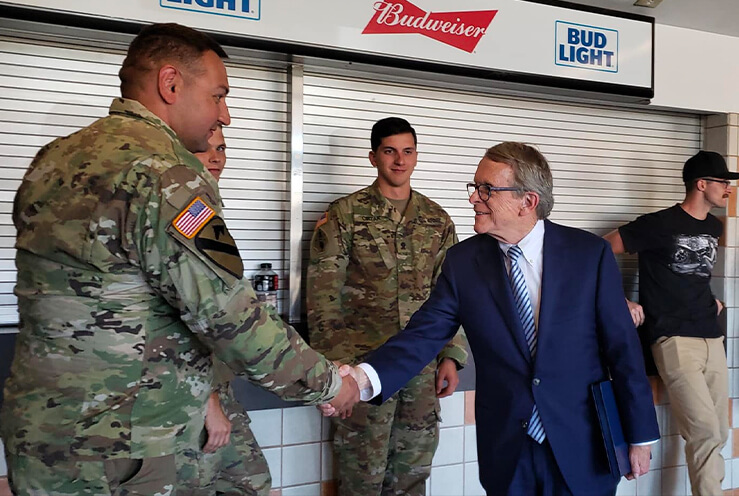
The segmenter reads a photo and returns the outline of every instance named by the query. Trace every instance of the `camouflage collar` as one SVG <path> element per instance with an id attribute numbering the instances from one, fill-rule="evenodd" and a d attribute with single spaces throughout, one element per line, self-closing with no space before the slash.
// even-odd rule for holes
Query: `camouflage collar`
<path id="1" fill-rule="evenodd" d="M 127 116 L 144 120 L 158 128 L 163 130 L 169 134 L 173 140 L 179 141 L 179 139 L 174 131 L 159 117 L 148 109 L 142 104 L 136 100 L 121 98 L 114 98 L 109 109 L 109 114 L 122 114 Z"/>
<path id="2" fill-rule="evenodd" d="M 166 132 L 175 143 L 180 146 L 175 146 L 176 152 L 188 166 L 195 169 L 210 185 L 214 190 L 219 191 L 217 182 L 197 158 L 188 151 L 186 149 L 175 132 L 164 121 L 138 101 L 130 99 L 120 98 L 114 98 L 109 109 L 109 114 L 113 115 L 117 114 L 143 120 L 160 130 Z M 184 155 L 190 156 L 185 160 Z M 221 200 L 221 207 L 223 203 Z M 180 153 L 177 152 L 178 148 Z"/>
<path id="3" fill-rule="evenodd" d="M 401 215 L 393 206 L 390 201 L 386 199 L 380 191 L 378 183 L 376 179 L 368 189 L 369 194 L 375 199 L 375 204 L 373 207 L 373 215 L 390 218 L 396 223 L 404 222 L 405 223 L 413 221 L 418 216 L 418 207 L 419 195 L 411 188 L 411 194 L 410 201 L 404 215 Z"/>

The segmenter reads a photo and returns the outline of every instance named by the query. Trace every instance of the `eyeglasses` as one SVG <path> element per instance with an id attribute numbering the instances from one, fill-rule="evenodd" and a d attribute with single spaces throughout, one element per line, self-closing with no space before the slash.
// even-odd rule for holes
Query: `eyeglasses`
<path id="1" fill-rule="evenodd" d="M 699 178 L 699 180 L 703 180 L 716 183 L 720 183 L 721 184 L 725 187 L 729 187 L 730 185 L 730 180 L 724 179 L 704 178 Z"/>
<path id="2" fill-rule="evenodd" d="M 472 197 L 476 190 L 481 201 L 489 201 L 492 192 L 497 191 L 522 191 L 522 189 L 517 187 L 499 187 L 484 183 L 480 184 L 472 183 L 468 183 L 467 186 L 468 195 Z"/>

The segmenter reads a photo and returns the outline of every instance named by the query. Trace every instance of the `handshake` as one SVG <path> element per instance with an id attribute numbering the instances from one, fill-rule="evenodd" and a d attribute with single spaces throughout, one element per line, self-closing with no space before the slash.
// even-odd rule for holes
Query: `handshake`
<path id="1" fill-rule="evenodd" d="M 336 417 L 340 416 L 342 419 L 351 416 L 352 410 L 355 404 L 360 401 L 360 391 L 371 389 L 370 381 L 363 369 L 359 367 L 352 367 L 348 365 L 334 362 L 339 368 L 339 372 L 342 379 L 342 385 L 339 393 L 331 402 L 317 406 L 325 417 Z"/>

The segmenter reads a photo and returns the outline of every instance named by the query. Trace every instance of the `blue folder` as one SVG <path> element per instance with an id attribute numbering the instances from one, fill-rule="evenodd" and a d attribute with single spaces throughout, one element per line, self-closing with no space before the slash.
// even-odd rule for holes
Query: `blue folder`
<path id="1" fill-rule="evenodd" d="M 590 385 L 600 425 L 610 469 L 615 478 L 619 478 L 631 472 L 631 467 L 629 457 L 629 446 L 624 437 L 620 419 L 612 387 L 611 380 Z"/>

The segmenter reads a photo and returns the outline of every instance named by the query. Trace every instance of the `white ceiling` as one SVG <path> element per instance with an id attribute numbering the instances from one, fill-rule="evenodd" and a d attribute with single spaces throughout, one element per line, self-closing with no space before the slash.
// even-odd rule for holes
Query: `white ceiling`
<path id="1" fill-rule="evenodd" d="M 739 0 L 664 0 L 655 8 L 646 8 L 633 5 L 635 0 L 568 0 L 573 3 L 599 7 L 625 12 L 647 15 L 656 19 L 656 23 L 681 27 L 739 37 Z"/>

